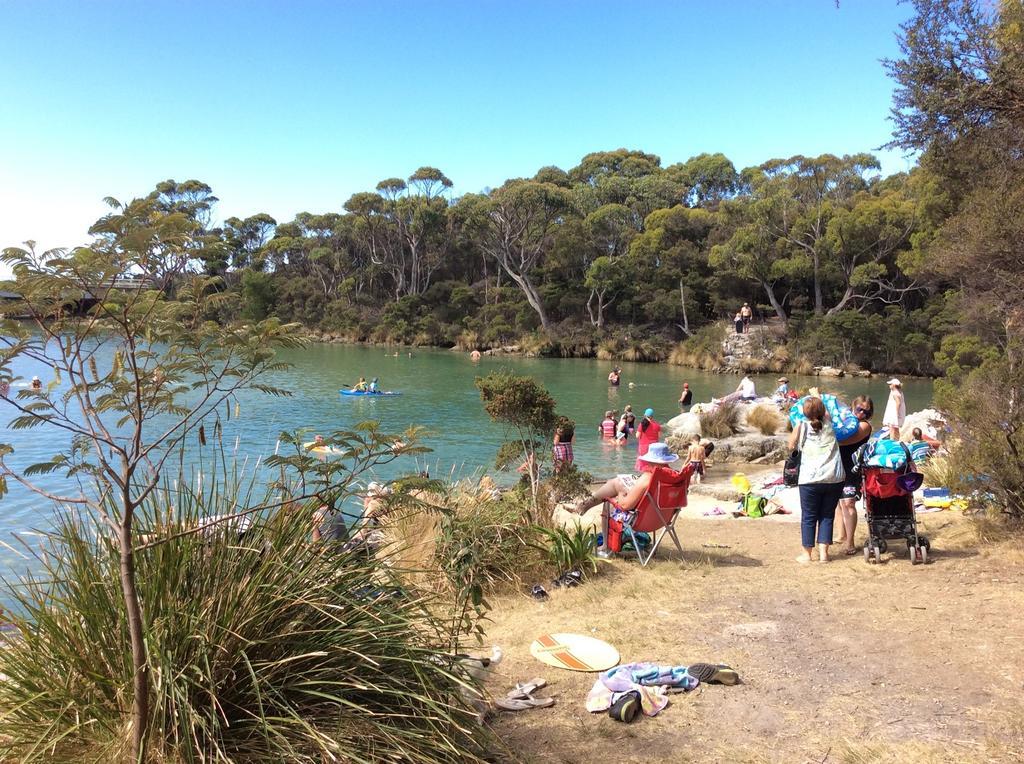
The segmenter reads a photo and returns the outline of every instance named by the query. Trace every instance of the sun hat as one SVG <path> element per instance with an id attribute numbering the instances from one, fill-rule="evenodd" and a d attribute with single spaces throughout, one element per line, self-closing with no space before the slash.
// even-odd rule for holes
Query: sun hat
<path id="1" fill-rule="evenodd" d="M 908 472 L 897 476 L 896 481 L 900 488 L 907 493 L 913 493 L 920 488 L 923 483 L 924 477 L 922 473 L 918 472 Z"/>
<path id="2" fill-rule="evenodd" d="M 647 452 L 639 457 L 641 460 L 656 464 L 669 464 L 673 463 L 679 459 L 678 455 L 671 452 L 667 443 L 661 442 L 657 442 L 651 444 Z"/>
<path id="3" fill-rule="evenodd" d="M 901 386 L 901 381 L 897 378 L 893 378 L 889 379 L 886 384 L 888 385 L 892 385 Z"/>
<path id="4" fill-rule="evenodd" d="M 654 415 L 654 410 L 651 408 L 647 408 L 644 412 L 644 416 L 646 417 L 650 417 Z"/>
<path id="5" fill-rule="evenodd" d="M 788 377 L 783 376 L 777 379 L 777 382 L 786 383 L 790 382 L 789 381 Z"/>

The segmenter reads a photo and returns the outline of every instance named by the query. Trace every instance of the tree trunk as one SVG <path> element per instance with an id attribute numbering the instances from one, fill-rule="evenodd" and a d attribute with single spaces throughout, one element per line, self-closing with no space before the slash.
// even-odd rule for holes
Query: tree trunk
<path id="1" fill-rule="evenodd" d="M 688 336 L 692 336 L 689 326 L 686 304 L 685 287 L 682 279 L 680 279 L 679 285 L 683 323 L 681 327 L 683 332 Z"/>
<path id="2" fill-rule="evenodd" d="M 782 305 L 775 294 L 773 285 L 768 282 L 761 282 L 766 293 L 770 303 L 778 316 L 784 323 L 788 323 L 788 318 Z"/>
<path id="3" fill-rule="evenodd" d="M 133 673 L 133 696 L 131 758 L 132 762 L 141 763 L 144 759 L 145 741 L 149 720 L 149 682 L 142 613 L 136 586 L 132 535 L 133 509 L 126 495 L 124 514 L 119 527 L 120 562 L 120 576 L 128 623 L 132 654 Z"/>
<path id="4" fill-rule="evenodd" d="M 816 247 L 813 253 L 813 279 L 814 285 L 815 315 L 823 315 L 823 300 L 820 275 L 820 256 Z"/>
<path id="5" fill-rule="evenodd" d="M 533 284 L 525 274 L 517 274 L 509 271 L 510 277 L 519 285 L 527 299 L 528 302 L 538 315 L 540 319 L 542 327 L 544 331 L 549 331 L 550 324 L 544 308 L 539 294 Z"/>

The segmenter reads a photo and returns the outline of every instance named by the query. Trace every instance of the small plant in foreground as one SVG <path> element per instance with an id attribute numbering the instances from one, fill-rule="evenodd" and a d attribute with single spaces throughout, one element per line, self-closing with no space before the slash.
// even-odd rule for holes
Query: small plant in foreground
<path id="1" fill-rule="evenodd" d="M 578 570 L 585 574 L 597 572 L 596 559 L 594 555 L 597 545 L 596 533 L 592 529 L 576 524 L 568 528 L 537 528 L 538 533 L 544 537 L 547 543 L 542 547 L 551 563 L 556 569 L 559 576 L 573 570 Z"/>

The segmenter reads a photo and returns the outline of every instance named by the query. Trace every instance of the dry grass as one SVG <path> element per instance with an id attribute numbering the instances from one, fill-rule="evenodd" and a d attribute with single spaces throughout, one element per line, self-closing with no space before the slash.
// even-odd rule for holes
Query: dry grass
<path id="1" fill-rule="evenodd" d="M 537 602 L 523 595 L 497 596 L 487 639 L 506 650 L 497 691 L 542 672 L 558 702 L 552 709 L 494 718 L 495 731 L 526 761 L 643 760 L 757 762 L 845 762 L 861 764 L 1019 761 L 1024 749 L 1024 725 L 1018 696 L 1024 663 L 1024 592 L 1018 584 L 1024 561 L 1006 540 L 988 549 L 978 547 L 978 526 L 969 518 L 941 512 L 920 518 L 935 550 L 933 565 L 916 568 L 897 558 L 876 567 L 846 556 L 827 566 L 798 566 L 791 560 L 800 541 L 797 523 L 783 520 L 683 520 L 677 523 L 684 549 L 682 559 L 667 541 L 650 567 L 619 559 L 602 565 L 604 576 L 577 589 L 552 591 L 549 601 Z M 595 676 L 542 668 L 529 655 L 528 646 L 537 635 L 561 631 L 590 634 L 616 645 L 623 661 L 646 660 L 683 664 L 703 660 L 729 663 L 740 671 L 743 683 L 735 687 L 707 686 L 690 695 L 677 696 L 663 713 L 629 726 L 615 724 L 605 715 L 584 713 L 582 704 Z M 826 724 L 807 724 L 811 717 L 827 720 Z"/>
<path id="2" fill-rule="evenodd" d="M 748 411 L 746 421 L 748 425 L 755 428 L 765 435 L 774 435 L 784 426 L 785 420 L 780 412 L 773 406 L 764 404 L 760 404 L 755 406 Z"/>
<path id="3" fill-rule="evenodd" d="M 736 433 L 739 429 L 740 411 L 735 403 L 726 403 L 720 405 L 712 411 L 700 413 L 701 432 L 704 438 L 720 439 L 728 437 Z"/>

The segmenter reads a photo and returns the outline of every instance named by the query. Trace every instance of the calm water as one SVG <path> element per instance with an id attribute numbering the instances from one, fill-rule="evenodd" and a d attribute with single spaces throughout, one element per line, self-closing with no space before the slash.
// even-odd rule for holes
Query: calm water
<path id="1" fill-rule="evenodd" d="M 635 458 L 633 448 L 618 449 L 601 444 L 595 430 L 606 409 L 620 410 L 629 402 L 638 414 L 648 407 L 655 409 L 655 418 L 663 422 L 678 413 L 678 397 L 683 381 L 689 382 L 697 402 L 734 391 L 739 379 L 664 365 L 622 363 L 622 387 L 610 389 L 606 380 L 612 362 L 572 359 L 486 358 L 475 364 L 466 354 L 440 350 L 400 351 L 397 359 L 380 348 L 319 345 L 280 354 L 293 368 L 272 381 L 293 391 L 292 397 L 281 399 L 248 392 L 241 400 L 240 416 L 225 429 L 225 443 L 235 445 L 240 459 L 248 458 L 250 465 L 273 452 L 279 432 L 304 427 L 318 433 L 344 428 L 367 419 L 380 420 L 385 431 L 398 432 L 412 425 L 425 426 L 432 453 L 416 462 L 399 460 L 378 478 L 425 467 L 435 476 L 450 473 L 463 478 L 488 468 L 502 439 L 502 430 L 485 416 L 474 383 L 474 377 L 502 368 L 537 377 L 556 398 L 559 412 L 577 421 L 576 461 L 597 476 L 629 470 Z M 48 527 L 53 507 L 12 483 L 10 493 L 0 501 L 0 541 L 11 543 L 11 535 Z M 67 446 L 67 437 L 58 430 L 6 430 L 0 439 L 16 447 L 8 462 L 17 468 L 41 461 Z M 873 395 L 879 420 L 888 392 L 883 379 L 826 380 L 791 376 L 791 385 L 801 388 L 817 383 L 848 397 L 864 393 Z M 402 391 L 403 396 L 383 398 L 344 398 L 337 393 L 343 383 L 353 383 L 360 377 L 380 376 L 383 389 Z M 908 380 L 905 384 L 908 412 L 919 410 L 931 402 L 932 385 L 930 381 Z M 0 573 L 26 564 L 9 549 L 0 548 Z M 774 389 L 776 375 L 755 376 L 759 392 L 767 393 Z M 44 485 L 53 491 L 68 490 L 65 480 L 55 474 L 44 479 Z M 43 371 L 26 363 L 15 371 L 27 377 Z M 12 413 L 0 411 L 0 421 L 8 422 Z"/>

